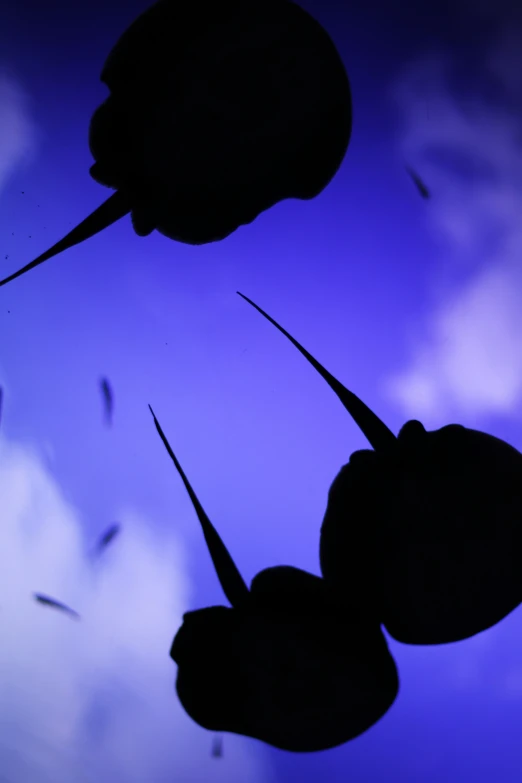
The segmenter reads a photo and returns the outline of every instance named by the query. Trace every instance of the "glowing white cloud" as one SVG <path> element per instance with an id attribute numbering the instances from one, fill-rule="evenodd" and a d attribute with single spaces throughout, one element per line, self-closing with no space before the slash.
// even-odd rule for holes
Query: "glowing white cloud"
<path id="1" fill-rule="evenodd" d="M 449 87 L 450 64 L 444 56 L 431 55 L 422 62 L 411 64 L 394 86 L 393 96 L 405 120 L 400 142 L 400 155 L 417 169 L 433 194 L 426 206 L 426 219 L 438 245 L 444 248 L 431 311 L 422 325 L 415 325 L 419 335 L 412 344 L 410 364 L 385 382 L 385 392 L 409 415 L 438 426 L 464 413 L 476 416 L 492 413 L 514 414 L 522 398 L 522 124 L 512 106 L 515 94 L 522 106 L 521 83 L 512 75 L 522 73 L 522 59 L 515 35 L 507 29 L 500 34 L 492 50 L 487 75 L 496 79 L 500 101 L 493 105 L 478 95 L 457 98 Z"/>
<path id="2" fill-rule="evenodd" d="M 400 401 L 410 414 L 427 421 L 438 419 L 446 422 L 450 413 L 462 412 L 468 415 L 478 415 L 487 412 L 514 414 L 522 393 L 522 269 L 513 269 L 507 264 L 499 263 L 478 273 L 459 293 L 440 306 L 432 316 L 430 347 L 421 345 L 416 352 L 413 366 L 402 375 L 388 381 L 388 391 Z"/>
<path id="3" fill-rule="evenodd" d="M 37 134 L 29 113 L 29 102 L 26 94 L 15 78 L 7 70 L 0 70 L 0 192 L 13 172 L 22 164 L 26 164 L 32 160 L 37 146 Z"/>
<path id="4" fill-rule="evenodd" d="M 195 725 L 182 710 L 174 690 L 176 668 L 167 653 L 183 612 L 190 608 L 190 592 L 185 573 L 183 549 L 175 537 L 160 539 L 150 523 L 130 511 L 120 513 L 122 532 L 94 565 L 91 542 L 85 541 L 77 512 L 65 499 L 37 454 L 0 438 L 0 496 L 3 502 L 0 530 L 0 770 L 9 783 L 51 783 L 90 782 L 162 783 L 170 780 L 263 783 L 272 779 L 257 742 L 229 735 L 224 736 L 224 758 L 210 758 L 212 735 Z M 82 615 L 79 621 L 32 601 L 32 592 L 42 592 L 68 604 Z"/>

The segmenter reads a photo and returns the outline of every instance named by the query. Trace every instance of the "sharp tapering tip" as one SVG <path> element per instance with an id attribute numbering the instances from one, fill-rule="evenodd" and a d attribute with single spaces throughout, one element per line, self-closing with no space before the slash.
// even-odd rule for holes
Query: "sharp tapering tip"
<path id="1" fill-rule="evenodd" d="M 376 450 L 384 450 L 395 446 L 396 438 L 386 425 L 360 399 L 342 384 L 322 365 L 293 337 L 277 322 L 256 304 L 238 291 L 237 293 L 249 303 L 281 332 L 285 335 L 327 383 L 340 400 L 347 411 L 368 440 L 371 446 Z"/>

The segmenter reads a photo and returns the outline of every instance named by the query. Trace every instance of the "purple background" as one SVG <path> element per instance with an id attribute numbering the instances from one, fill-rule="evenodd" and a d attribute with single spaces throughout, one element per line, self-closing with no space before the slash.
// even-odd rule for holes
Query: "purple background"
<path id="1" fill-rule="evenodd" d="M 353 90 L 355 128 L 344 164 L 328 188 L 314 202 L 285 201 L 221 243 L 198 247 L 181 246 L 157 234 L 138 239 L 127 219 L 0 290 L 0 382 L 5 390 L 0 446 L 0 588 L 0 781 L 16 782 L 122 781 L 339 782 L 456 783 L 461 780 L 518 782 L 522 773 L 522 643 L 519 611 L 474 640 L 439 648 L 410 648 L 391 642 L 403 682 L 399 698 L 385 718 L 364 736 L 334 751 L 300 756 L 280 752 L 251 740 L 225 735 L 223 759 L 210 758 L 212 736 L 189 721 L 172 692 L 176 669 L 166 654 L 184 610 L 224 602 L 192 507 L 154 429 L 147 403 L 151 403 L 186 472 L 248 581 L 263 567 L 285 562 L 318 573 L 318 534 L 328 486 L 351 452 L 367 444 L 337 400 L 290 344 L 234 293 L 240 289 L 276 318 L 397 432 L 407 418 L 418 417 L 431 429 L 455 421 L 492 432 L 520 448 L 522 381 L 522 15 L 511 2 L 404 3 L 311 1 L 302 3 L 331 33 L 347 67 Z M 8 0 L 0 10 L 0 275 L 7 275 L 53 244 L 109 193 L 91 180 L 87 134 L 89 118 L 108 92 L 98 79 L 105 57 L 121 32 L 146 6 L 145 2 Z M 31 602 L 31 591 L 47 592 L 72 605 L 84 617 L 80 624 Z M 96 569 L 88 556 L 97 536 L 116 518 L 124 528 Z M 98 376 L 108 375 L 115 394 L 114 428 L 103 428 Z M 433 194 L 423 201 L 403 168 L 405 162 L 417 169 Z"/>

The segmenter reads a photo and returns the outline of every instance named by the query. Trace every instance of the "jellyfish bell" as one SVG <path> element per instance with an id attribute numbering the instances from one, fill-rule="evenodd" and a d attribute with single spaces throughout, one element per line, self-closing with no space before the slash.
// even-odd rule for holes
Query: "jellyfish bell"
<path id="1" fill-rule="evenodd" d="M 192 4 L 164 0 L 153 5 L 128 28 L 110 54 L 101 77 L 112 93 L 92 118 L 89 143 L 96 162 L 95 179 L 111 187 L 127 187 L 140 205 L 133 209 L 133 219 L 148 231 L 154 228 L 170 238 L 194 245 L 220 240 L 279 201 L 288 198 L 311 199 L 320 193 L 333 177 L 345 156 L 351 133 L 351 94 L 345 68 L 329 35 L 315 19 L 298 6 L 286 0 L 231 0 L 218 4 L 211 0 Z"/>
<path id="2" fill-rule="evenodd" d="M 233 607 L 218 606 L 187 612 L 172 644 L 170 655 L 178 666 L 176 689 L 181 703 L 188 715 L 203 728 L 216 732 L 227 731 L 258 739 L 283 750 L 302 752 L 325 750 L 342 744 L 360 735 L 382 718 L 396 699 L 399 685 L 396 667 L 378 623 L 352 607 L 352 623 L 346 624 L 347 605 L 338 603 L 329 586 L 322 578 L 289 566 L 265 569 L 255 576 L 250 588 L 230 589 L 231 579 L 224 572 L 236 568 L 232 560 L 216 554 L 217 532 L 216 538 L 206 537 L 219 579 Z M 156 427 L 180 474 L 203 527 L 211 525 L 171 449 L 155 417 Z"/>
<path id="3" fill-rule="evenodd" d="M 320 562 L 322 575 L 335 591 L 353 602 L 354 596 L 400 642 L 414 644 L 439 644 L 459 641 L 475 635 L 497 624 L 522 602 L 522 570 L 518 564 L 522 545 L 522 454 L 509 444 L 493 436 L 454 423 L 429 432 L 419 421 L 411 420 L 404 425 L 397 437 L 354 395 L 335 379 L 287 332 L 251 300 L 239 294 L 289 338 L 332 388 L 374 448 L 353 453 L 331 485 L 320 537 Z"/>
<path id="4" fill-rule="evenodd" d="M 280 749 L 295 752 L 312 752 L 336 747 L 361 735 L 383 717 L 395 701 L 399 686 L 396 667 L 378 624 L 354 615 L 349 631 L 322 578 L 285 566 L 289 570 L 284 579 L 277 573 L 274 586 L 272 569 L 263 570 L 252 582 L 250 605 L 239 610 L 218 606 L 187 613 L 172 645 L 171 656 L 178 666 L 176 688 L 181 704 L 192 719 L 207 730 L 231 732 L 258 739 Z M 308 581 L 305 598 L 299 600 L 299 588 Z"/>
<path id="5" fill-rule="evenodd" d="M 393 586 L 391 590 L 384 591 L 386 626 L 390 634 L 401 641 L 420 644 L 431 644 L 468 638 L 497 624 L 522 603 L 522 574 L 518 563 L 522 545 L 522 454 L 507 442 L 483 432 L 452 423 L 433 431 L 420 432 L 416 443 L 400 449 L 400 478 L 393 494 L 391 527 L 398 532 L 395 547 L 397 560 L 388 577 Z M 416 553 L 416 557 L 406 557 L 406 551 Z M 399 444 L 402 436 L 409 422 L 399 434 Z M 417 591 L 412 591 L 411 585 L 417 585 Z"/>
<path id="6" fill-rule="evenodd" d="M 322 574 L 340 590 L 350 592 L 356 583 L 365 583 L 365 599 L 394 639 L 411 644 L 441 644 L 469 638 L 497 624 L 522 602 L 522 578 L 517 557 L 522 549 L 522 454 L 506 442 L 485 433 L 455 424 L 428 432 L 418 422 L 410 421 L 399 432 L 397 456 L 393 459 L 378 454 L 368 470 L 354 469 L 350 463 L 342 468 L 331 487 L 321 532 L 320 555 Z"/>
<path id="7" fill-rule="evenodd" d="M 135 233 L 143 237 L 155 230 L 169 238 L 195 246 L 221 240 L 279 202 L 289 198 L 312 200 L 328 185 L 342 163 L 350 140 L 352 120 L 351 93 L 345 67 L 329 35 L 314 18 L 289 0 L 202 0 L 192 3 L 170 0 L 160 0 L 139 16 L 123 34 L 107 58 L 101 77 L 111 94 L 93 114 L 88 143 L 95 162 L 89 170 L 93 179 L 117 192 L 59 242 L 22 269 L 0 281 L 2 286 L 61 252 L 88 239 L 130 212 Z"/>

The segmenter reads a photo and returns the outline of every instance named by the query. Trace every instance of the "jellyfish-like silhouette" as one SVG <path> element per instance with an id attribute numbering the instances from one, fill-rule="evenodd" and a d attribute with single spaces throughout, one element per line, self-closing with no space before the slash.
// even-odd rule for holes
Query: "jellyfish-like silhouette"
<path id="1" fill-rule="evenodd" d="M 283 750 L 302 752 L 325 750 L 342 744 L 365 732 L 385 714 L 396 698 L 399 686 L 396 667 L 378 623 L 345 602 L 340 606 L 323 578 L 289 566 L 267 568 L 256 575 L 248 589 L 230 555 L 200 504 L 153 413 L 156 428 L 183 481 L 198 516 L 221 586 L 232 607 L 214 606 L 186 613 L 172 644 L 171 656 L 178 666 L 176 688 L 181 704 L 190 717 L 203 728 L 216 732 L 226 731 L 258 739 Z M 352 622 L 345 622 L 349 612 Z"/>
<path id="2" fill-rule="evenodd" d="M 456 424 L 428 432 L 418 420 L 407 421 L 397 438 L 359 398 L 345 388 L 270 316 L 244 295 L 239 294 L 284 334 L 327 382 L 365 435 L 373 449 L 356 451 L 338 474 L 329 490 L 328 503 L 321 529 L 320 560 L 322 575 L 333 589 L 353 601 L 355 595 L 399 642 L 414 644 L 442 644 L 466 639 L 497 624 L 522 602 L 522 454 L 507 443 L 491 435 Z"/>
<path id="3" fill-rule="evenodd" d="M 352 119 L 350 86 L 344 65 L 329 35 L 315 19 L 289 0 L 202 0 L 190 3 L 179 0 L 160 0 L 136 19 L 119 40 L 107 58 L 101 77 L 111 93 L 91 119 L 89 143 L 95 162 L 89 172 L 96 181 L 117 191 L 111 197 L 59 242 L 23 268 L 1 281 L 2 286 L 48 259 L 85 240 L 130 212 L 135 233 L 144 237 L 155 229 L 169 238 L 196 246 L 226 238 L 241 225 L 251 223 L 258 215 L 285 198 L 312 199 L 326 187 L 342 163 L 350 140 Z"/>

